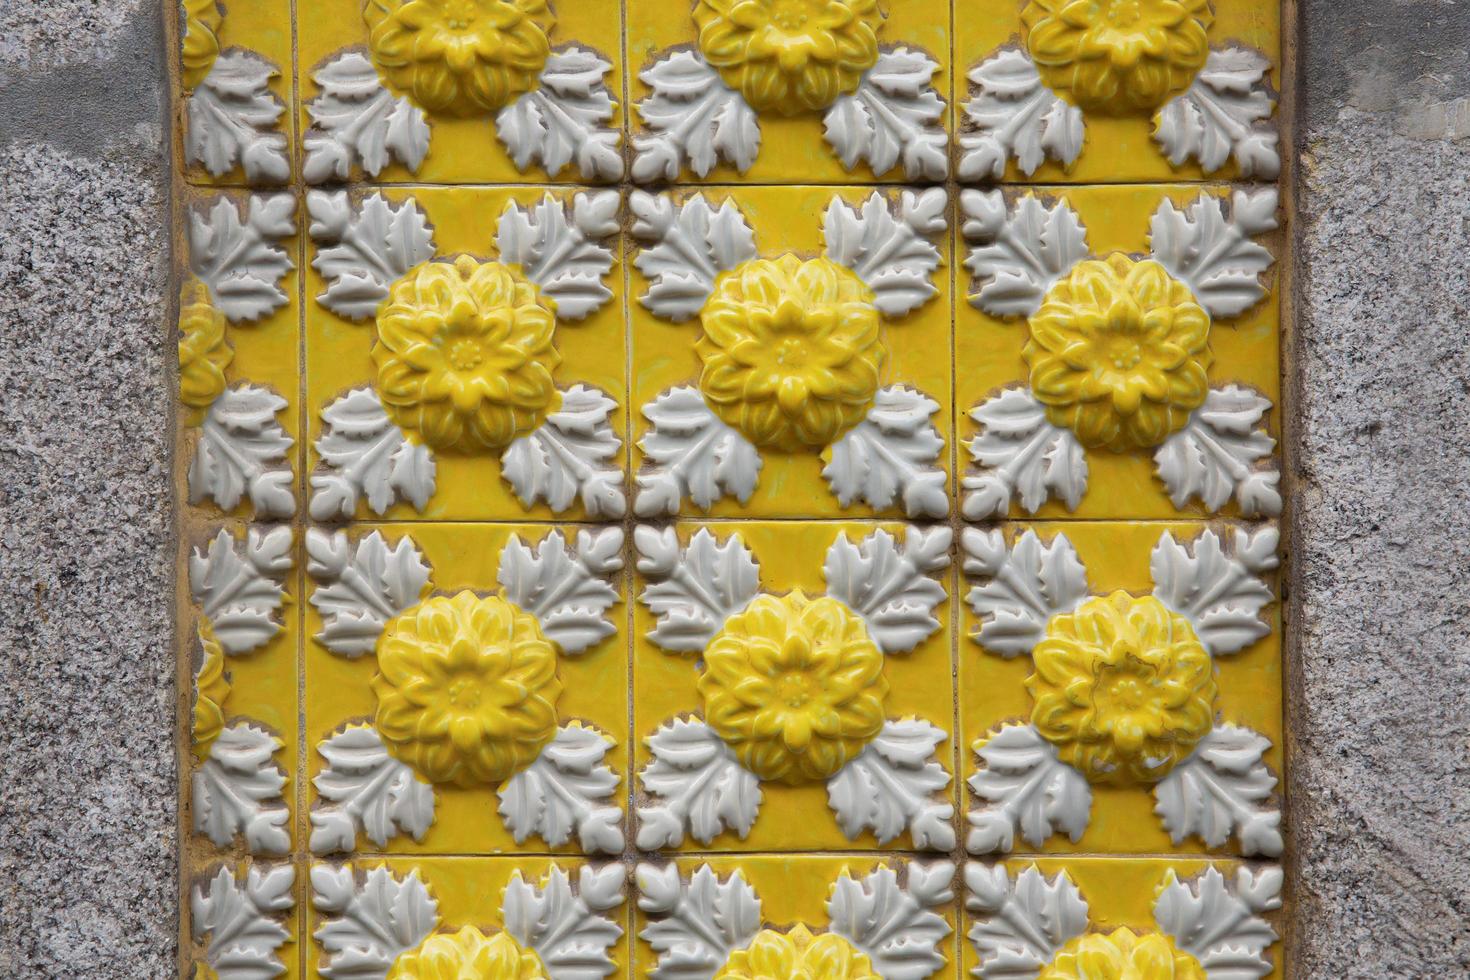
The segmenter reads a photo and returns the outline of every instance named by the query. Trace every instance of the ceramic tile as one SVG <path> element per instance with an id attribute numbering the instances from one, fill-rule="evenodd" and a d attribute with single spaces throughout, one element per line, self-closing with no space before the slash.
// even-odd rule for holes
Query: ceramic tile
<path id="1" fill-rule="evenodd" d="M 933 518 L 948 514 L 951 365 L 950 254 L 945 230 L 949 212 L 943 191 L 886 191 L 823 187 L 776 188 L 738 187 L 648 195 L 634 190 L 630 295 L 636 452 L 636 512 L 640 518 L 677 513 L 748 517 L 861 517 L 875 514 Z M 816 360 L 814 367 L 792 368 L 791 358 Z M 803 307 L 813 315 L 794 320 Z"/>
<path id="2" fill-rule="evenodd" d="M 396 520 L 615 519 L 624 513 L 626 358 L 616 190 L 418 187 L 377 192 L 314 192 L 307 198 L 312 224 L 311 268 L 305 276 L 309 423 L 312 442 L 311 517 L 320 520 L 380 516 Z M 462 319 L 473 303 L 510 302 L 516 313 L 501 327 L 489 319 Z"/>
<path id="3" fill-rule="evenodd" d="M 633 614 L 634 767 L 639 771 L 637 843 L 642 850 L 685 849 L 793 851 L 880 847 L 945 851 L 954 846 L 952 764 L 953 697 L 948 597 L 950 530 L 889 524 L 740 522 L 637 530 L 639 604 Z"/>
<path id="4" fill-rule="evenodd" d="M 263 861 L 241 862 L 220 861 L 197 864 L 195 873 L 186 874 L 182 883 L 190 895 L 191 931 L 182 951 L 183 975 L 191 980 L 213 980 L 233 976 L 263 975 L 291 980 L 302 978 L 300 938 L 301 924 L 299 911 L 305 891 L 303 877 L 291 861 Z"/>
<path id="5" fill-rule="evenodd" d="M 1273 526 L 1170 523 L 1048 522 L 966 530 L 961 549 L 967 583 L 958 666 L 969 849 L 972 853 L 1053 852 L 1184 854 L 1218 852 L 1277 858 L 1282 850 L 1278 781 L 1282 773 L 1281 641 L 1276 579 L 1278 534 Z"/>
<path id="6" fill-rule="evenodd" d="M 355 851 L 453 854 L 619 852 L 623 849 L 629 712 L 621 529 L 566 528 L 532 525 L 434 523 L 307 531 L 308 575 L 305 735 L 312 781 L 310 850 L 318 856 Z"/>

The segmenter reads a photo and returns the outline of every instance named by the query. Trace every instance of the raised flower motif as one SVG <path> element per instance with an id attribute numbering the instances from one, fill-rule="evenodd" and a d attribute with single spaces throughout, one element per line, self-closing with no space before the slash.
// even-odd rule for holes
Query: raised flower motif
<path id="1" fill-rule="evenodd" d="M 1031 0 L 1022 13 L 1027 48 L 1046 86 L 1083 109 L 1105 115 L 1149 114 L 1186 90 L 1208 57 L 1207 31 L 1214 18 L 1208 0 Z"/>
<path id="2" fill-rule="evenodd" d="M 545 0 L 369 0 L 363 5 L 372 57 L 384 79 L 426 110 L 453 116 L 473 116 L 493 113 L 535 86 L 550 53 L 548 34 L 554 19 Z"/>
<path id="3" fill-rule="evenodd" d="M 1022 352 L 1030 367 L 1030 388 L 1053 424 L 1071 429 L 1084 446 L 1122 451 L 1156 446 L 1182 427 L 1208 394 L 1207 370 L 1213 358 L 1208 346 L 1210 319 L 1186 285 L 1172 278 L 1159 262 L 1114 254 L 1106 259 L 1082 261 L 1052 287 L 1029 322 L 1030 337 Z"/>
<path id="4" fill-rule="evenodd" d="M 701 393 L 714 412 L 757 445 L 789 452 L 827 446 L 864 418 L 878 388 L 880 370 L 885 359 L 873 293 L 854 272 L 824 257 L 804 261 L 789 253 L 774 260 L 754 259 L 722 275 L 700 313 L 703 332 L 695 347 L 704 365 L 700 380 Z"/>
<path id="5" fill-rule="evenodd" d="M 234 352 L 226 340 L 226 317 L 211 303 L 206 286 L 196 281 L 192 281 L 183 288 L 179 319 L 180 339 L 178 345 L 180 388 L 180 400 L 186 406 L 197 409 L 207 409 L 226 389 L 224 370 L 233 359 Z"/>
<path id="6" fill-rule="evenodd" d="M 1189 622 L 1152 596 L 1138 598 L 1120 590 L 1107 597 L 1092 598 L 1070 613 L 1053 616 L 1047 625 L 1046 636 L 1032 651 L 1035 672 L 1025 682 L 1035 702 L 1031 721 L 1041 735 L 1057 746 L 1060 759 L 1096 783 L 1128 784 L 1158 782 L 1212 729 L 1217 688 L 1211 659 Z"/>
<path id="7" fill-rule="evenodd" d="M 222 23 L 222 15 L 215 0 L 183 0 L 182 9 L 184 19 L 181 48 L 182 81 L 186 89 L 191 90 L 198 86 L 208 75 L 221 50 L 218 34 Z"/>
<path id="8" fill-rule="evenodd" d="M 386 980 L 545 980 L 548 973 L 536 952 L 521 946 L 505 932 L 487 936 L 473 926 L 466 926 L 454 933 L 433 933 L 415 948 L 398 955 L 387 974 Z"/>
<path id="9" fill-rule="evenodd" d="M 195 694 L 191 733 L 191 741 L 195 754 L 202 759 L 208 756 L 210 747 L 222 732 L 224 724 L 224 705 L 231 691 L 231 685 L 224 671 L 224 652 L 208 621 L 202 621 L 197 630 L 203 658 L 194 680 Z"/>
<path id="10" fill-rule="evenodd" d="M 394 283 L 377 316 L 378 341 L 371 352 L 378 367 L 378 393 L 390 417 L 412 437 L 436 448 L 469 452 L 501 449 L 542 422 L 554 406 L 557 395 L 552 375 L 561 358 L 552 344 L 555 326 L 554 306 L 511 266 L 460 256 L 452 262 L 432 261 L 417 266 Z"/>
<path id="11" fill-rule="evenodd" d="M 715 980 L 880 980 L 868 957 L 855 948 L 846 938 L 832 933 L 814 935 L 801 923 L 784 933 L 767 929 L 759 932 L 747 947 L 734 951 L 715 974 Z"/>
<path id="12" fill-rule="evenodd" d="M 1136 934 L 1128 928 L 1120 928 L 1108 934 L 1087 933 L 1066 943 L 1041 972 L 1037 980 L 1206 980 L 1206 973 L 1198 960 L 1178 948 L 1169 937 L 1155 933 Z"/>
<path id="13" fill-rule="evenodd" d="M 763 779 L 793 784 L 829 779 L 851 759 L 881 730 L 888 683 L 883 674 L 883 656 L 871 638 L 863 621 L 842 603 L 829 597 L 810 598 L 797 590 L 783 597 L 760 595 L 742 611 L 728 618 L 722 630 L 708 643 L 698 687 L 704 701 L 706 721 L 748 770 Z"/>
<path id="14" fill-rule="evenodd" d="M 389 751 L 430 781 L 469 787 L 498 784 L 532 761 L 553 738 L 557 729 L 556 703 L 562 688 L 556 673 L 556 652 L 535 617 L 497 596 L 481 597 L 466 590 L 452 597 L 433 596 L 389 622 L 377 645 L 378 672 L 371 682 L 379 704 L 374 722 Z"/>
<path id="15" fill-rule="evenodd" d="M 878 59 L 877 31 L 883 19 L 875 0 L 700 0 L 694 11 L 700 51 L 730 87 L 739 91 L 747 104 L 757 111 L 772 111 L 789 116 L 827 108 L 841 95 L 855 91 L 863 75 Z"/>

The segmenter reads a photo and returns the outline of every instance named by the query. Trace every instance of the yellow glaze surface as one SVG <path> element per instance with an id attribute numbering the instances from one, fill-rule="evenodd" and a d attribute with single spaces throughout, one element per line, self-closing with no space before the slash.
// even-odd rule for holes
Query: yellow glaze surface
<path id="1" fill-rule="evenodd" d="M 220 51 L 219 31 L 222 23 L 222 17 L 216 0 L 183 0 L 182 5 L 184 20 L 181 43 L 180 59 L 183 86 L 187 89 L 193 89 L 208 75 Z"/>
<path id="2" fill-rule="evenodd" d="M 189 409 L 206 410 L 227 386 L 226 369 L 234 357 L 234 351 L 227 339 L 227 320 L 214 306 L 205 287 L 197 281 L 191 281 L 183 288 L 179 318 L 180 339 L 178 343 L 180 400 Z M 189 414 L 196 419 L 203 416 L 202 410 Z"/>
<path id="3" fill-rule="evenodd" d="M 387 980 L 545 980 L 545 967 L 535 952 L 522 947 L 506 933 L 498 932 L 488 936 L 471 924 L 451 933 L 434 933 L 413 949 L 401 954 L 388 971 Z"/>
<path id="4" fill-rule="evenodd" d="M 208 757 L 210 747 L 223 729 L 226 717 L 226 702 L 231 690 L 230 680 L 224 669 L 224 654 L 212 628 L 206 620 L 199 624 L 197 635 L 201 661 L 194 680 L 194 705 L 192 715 L 191 740 L 194 752 L 201 761 Z"/>
<path id="5" fill-rule="evenodd" d="M 1205 980 L 1205 971 L 1195 958 L 1179 950 L 1168 936 L 1156 933 L 1137 934 L 1124 926 L 1108 934 L 1088 933 L 1066 943 L 1042 970 L 1039 980 Z"/>
<path id="6" fill-rule="evenodd" d="M 803 923 L 798 923 L 787 932 L 765 929 L 758 933 L 746 948 L 734 951 L 716 973 L 715 980 L 764 980 L 768 978 L 802 978 L 806 980 L 879 980 L 868 957 L 857 950 L 847 939 L 835 934 L 814 935 Z"/>

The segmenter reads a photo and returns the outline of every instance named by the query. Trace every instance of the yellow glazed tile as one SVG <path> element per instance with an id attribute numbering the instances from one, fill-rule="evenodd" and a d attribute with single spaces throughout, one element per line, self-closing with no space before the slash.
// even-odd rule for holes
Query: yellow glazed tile
<path id="1" fill-rule="evenodd" d="M 639 847 L 644 850 L 791 851 L 881 847 L 945 851 L 953 846 L 951 634 L 947 601 L 950 530 L 894 524 L 750 522 L 637 529 L 639 603 L 634 612 L 633 692 Z"/>
<path id="2" fill-rule="evenodd" d="M 802 0 L 796 3 L 761 0 L 732 17 L 729 0 L 708 0 L 670 5 L 659 0 L 629 0 L 627 7 L 627 63 L 633 112 L 630 118 L 633 178 L 640 182 L 681 180 L 742 181 L 752 184 L 887 180 L 936 181 L 949 173 L 945 106 L 950 98 L 950 10 L 937 0 Z M 835 57 L 810 56 L 831 47 Z"/>
<path id="3" fill-rule="evenodd" d="M 1283 976 L 1281 943 L 1281 870 L 1229 860 L 1219 861 L 1072 857 L 1010 860 L 993 865 L 973 862 L 965 867 L 965 915 L 962 968 L 982 978 L 1004 976 L 1020 955 L 1046 978 L 1074 978 L 1080 975 L 1076 955 L 1084 951 L 1108 964 L 1128 959 L 1127 950 L 1166 951 L 1173 962 L 1172 977 L 1200 978 L 1223 962 L 1268 980 Z"/>
<path id="4" fill-rule="evenodd" d="M 629 963 L 625 867 L 618 863 L 595 865 L 569 858 L 432 858 L 358 861 L 342 864 L 313 862 L 309 928 L 314 938 L 307 959 L 309 977 L 334 976 L 369 957 L 392 980 L 438 975 L 459 976 L 466 965 L 486 956 L 508 976 L 527 976 L 537 964 L 546 976 L 576 968 L 598 975 L 624 976 Z"/>
<path id="5" fill-rule="evenodd" d="M 628 708 L 620 528 L 562 530 L 540 525 L 384 524 L 371 532 L 309 530 L 305 738 L 313 781 L 310 850 L 320 856 L 346 850 L 470 854 L 487 853 L 620 852 L 626 789 Z M 471 635 L 481 635 L 481 655 L 472 663 L 453 660 L 472 646 Z M 504 728 L 484 728 L 485 716 Z"/>
<path id="6" fill-rule="evenodd" d="M 292 0 L 258 0 L 248 3 L 213 0 L 184 0 L 167 6 L 178 17 L 175 27 L 178 43 L 175 98 L 178 114 L 175 151 L 188 181 L 206 185 L 244 185 L 265 187 L 285 184 L 291 177 L 292 116 L 288 109 L 294 102 Z"/>
<path id="7" fill-rule="evenodd" d="M 295 980 L 302 977 L 299 941 L 301 930 L 300 910 L 306 884 L 291 861 L 217 861 L 197 864 L 182 882 L 190 897 L 190 930 L 182 954 L 184 977 L 194 980 L 210 980 L 240 973 L 241 968 L 269 972 L 269 976 Z"/>
<path id="8" fill-rule="evenodd" d="M 959 661 L 960 713 L 971 853 L 1039 851 L 1104 854 L 1237 852 L 1277 858 L 1282 848 L 1278 786 L 1283 771 L 1280 616 L 1276 598 L 1277 531 L 1270 526 L 1141 522 L 1048 522 L 966 530 L 961 548 L 967 587 Z"/>
<path id="9" fill-rule="evenodd" d="M 653 195 L 634 190 L 630 202 L 638 247 L 632 259 L 630 293 L 635 421 L 636 512 L 639 517 L 678 513 L 744 517 L 943 516 L 947 513 L 951 383 L 948 216 L 943 190 L 895 192 L 825 187 L 744 187 Z"/>
<path id="10" fill-rule="evenodd" d="M 626 369 L 616 191 L 424 187 L 375 193 L 311 192 L 312 264 L 305 282 L 312 516 L 318 520 L 378 516 L 394 519 L 613 519 L 625 508 L 623 421 Z M 484 318 L 445 320 L 445 313 L 479 308 Z M 386 390 L 394 416 L 389 419 L 379 400 Z M 505 334 L 495 332 L 501 316 L 513 318 Z M 418 353 L 442 349 L 442 353 L 417 361 Z"/>
<path id="11" fill-rule="evenodd" d="M 673 862 L 640 864 L 636 870 L 637 893 L 635 967 L 638 977 L 698 962 L 724 976 L 800 976 L 818 972 L 818 963 L 833 977 L 951 975 L 955 964 L 957 911 L 952 892 L 954 865 L 948 861 L 850 855 L 752 855 L 739 857 L 682 858 Z"/>
<path id="12" fill-rule="evenodd" d="M 297 52 L 301 80 L 303 173 L 308 183 L 364 178 L 382 182 L 493 183 L 575 180 L 583 183 L 616 181 L 623 176 L 620 57 L 621 15 L 619 4 L 512 0 L 491 10 L 438 3 L 412 5 L 405 0 L 318 0 L 298 7 Z"/>
<path id="13" fill-rule="evenodd" d="M 1095 183 L 1244 178 L 1273 181 L 1280 169 L 1276 108 L 1280 88 L 1281 8 L 1275 0 L 1220 4 L 1189 0 L 1177 25 L 1163 29 L 1169 56 L 1129 56 L 1129 45 L 1170 9 L 1160 2 L 1092 4 L 1075 24 L 1062 22 L 1058 0 L 980 0 L 955 21 L 955 110 L 957 172 L 962 182 L 1003 180 L 1043 183 Z M 1112 26 L 1105 36 L 1093 24 L 1107 18 Z"/>
<path id="14" fill-rule="evenodd" d="M 955 301 L 956 397 L 965 516 L 975 521 L 994 517 L 1163 518 L 1182 515 L 1274 516 L 1281 511 L 1275 441 L 1279 435 L 1279 304 L 1274 263 L 1284 238 L 1276 226 L 1275 191 L 1173 186 L 1045 188 L 965 192 L 957 248 L 969 274 Z M 1110 310 L 1138 309 L 1117 335 L 1089 325 L 1105 303 Z M 1168 313 L 1168 340 L 1145 338 L 1144 323 Z M 1089 299 L 1080 290 L 1084 283 L 1105 297 Z M 1188 356 L 1170 362 L 1175 346 Z"/>

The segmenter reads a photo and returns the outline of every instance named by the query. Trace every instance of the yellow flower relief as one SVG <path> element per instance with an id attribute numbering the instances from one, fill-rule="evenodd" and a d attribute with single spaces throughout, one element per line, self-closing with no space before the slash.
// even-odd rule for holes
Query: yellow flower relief
<path id="1" fill-rule="evenodd" d="M 366 0 L 362 12 L 370 30 L 369 45 L 373 59 L 384 79 L 429 112 L 464 117 L 494 113 L 536 86 L 550 52 L 548 34 L 555 20 L 545 0 Z"/>
<path id="2" fill-rule="evenodd" d="M 1047 625 L 1046 636 L 1032 651 L 1035 672 L 1025 682 L 1035 702 L 1031 721 L 1041 735 L 1057 746 L 1059 757 L 1093 782 L 1118 784 L 1153 783 L 1167 775 L 1212 728 L 1217 687 L 1211 659 L 1188 621 L 1151 596 L 1139 598 L 1122 591 L 1089 600 L 1072 613 L 1055 615 Z"/>
<path id="3" fill-rule="evenodd" d="M 414 439 L 436 448 L 466 452 L 502 449 L 541 424 L 558 399 L 552 375 L 561 359 L 553 344 L 555 325 L 554 305 L 513 267 L 461 255 L 452 262 L 432 261 L 419 265 L 395 282 L 377 314 L 378 340 L 371 353 L 378 368 L 377 391 L 389 416 Z"/>
<path id="4" fill-rule="evenodd" d="M 875 395 L 886 354 L 881 342 L 879 316 L 871 289 L 852 271 L 824 257 L 805 261 L 789 253 L 775 260 L 753 259 L 722 275 L 700 313 L 703 332 L 695 347 L 704 365 L 699 384 L 704 398 L 715 413 L 757 445 L 791 452 L 827 446 L 864 418 Z"/>
<path id="5" fill-rule="evenodd" d="M 378 701 L 375 724 L 389 751 L 431 782 L 470 787 L 498 784 L 531 762 L 554 737 L 557 726 L 556 703 L 562 688 L 556 673 L 556 652 L 535 617 L 499 597 L 481 597 L 467 590 L 452 597 L 431 597 L 389 622 L 377 645 L 378 672 L 371 682 Z"/>
<path id="6" fill-rule="evenodd" d="M 191 408 L 207 409 L 226 389 L 225 369 L 232 361 L 234 353 L 226 338 L 226 317 L 212 305 L 206 286 L 196 280 L 185 285 L 182 294 L 179 319 L 180 338 L 178 346 L 181 403 Z"/>
<path id="7" fill-rule="evenodd" d="M 222 16 L 215 0 L 184 0 L 182 5 L 184 20 L 181 53 L 182 81 L 186 89 L 191 90 L 198 86 L 209 74 L 221 49 L 219 34 L 222 22 Z"/>
<path id="8" fill-rule="evenodd" d="M 505 932 L 487 936 L 473 926 L 465 926 L 456 933 L 433 933 L 417 947 L 399 955 L 388 972 L 385 980 L 545 980 L 547 973 L 537 953 L 521 946 Z"/>
<path id="9" fill-rule="evenodd" d="M 1172 278 L 1160 263 L 1114 254 L 1104 260 L 1085 260 L 1051 288 L 1029 323 L 1030 336 L 1022 352 L 1030 368 L 1030 388 L 1053 424 L 1071 429 L 1084 446 L 1121 452 L 1157 446 L 1183 426 L 1208 393 L 1210 319 L 1186 285 Z"/>
<path id="10" fill-rule="evenodd" d="M 855 91 L 864 73 L 876 63 L 878 52 L 877 32 L 883 19 L 875 0 L 699 0 L 693 14 L 698 30 L 698 47 L 705 58 L 753 109 L 790 116 L 827 108 L 841 95 Z"/>
<path id="11" fill-rule="evenodd" d="M 1153 933 L 1137 934 L 1127 928 L 1120 928 L 1108 934 L 1090 933 L 1074 939 L 1060 948 L 1037 980 L 1206 980 L 1206 974 L 1201 964 L 1193 957 L 1177 948 L 1167 936 Z"/>
<path id="12" fill-rule="evenodd" d="M 763 595 L 730 619 L 705 649 L 703 671 L 698 681 L 708 723 L 747 769 L 762 779 L 792 784 L 828 779 L 855 757 L 882 728 L 888 683 L 883 674 L 883 656 L 870 637 L 863 621 L 839 601 L 828 597 L 809 598 L 798 590 L 783 597 Z"/>
<path id="13" fill-rule="evenodd" d="M 815 936 L 801 923 L 786 933 L 769 930 L 761 930 L 746 948 L 734 951 L 715 975 L 715 980 L 881 980 L 868 958 L 842 936 L 829 933 Z"/>
<path id="14" fill-rule="evenodd" d="M 1027 49 L 1047 87 L 1084 110 L 1111 116 L 1149 114 L 1186 90 L 1209 56 L 1207 32 L 1214 18 L 1208 0 L 1032 0 L 1022 12 Z"/>
<path id="15" fill-rule="evenodd" d="M 231 691 L 231 685 L 225 674 L 223 650 L 208 621 L 202 621 L 197 631 L 204 658 L 194 680 L 195 692 L 191 737 L 194 752 L 201 759 L 207 758 L 210 747 L 222 732 L 225 718 L 224 705 Z"/>

